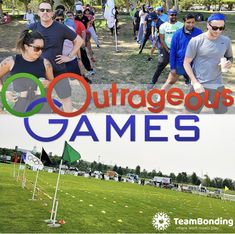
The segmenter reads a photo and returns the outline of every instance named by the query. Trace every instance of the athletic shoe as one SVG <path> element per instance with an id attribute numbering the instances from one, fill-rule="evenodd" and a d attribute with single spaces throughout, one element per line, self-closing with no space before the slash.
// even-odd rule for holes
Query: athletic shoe
<path id="1" fill-rule="evenodd" d="M 91 69 L 93 70 L 88 71 L 89 75 L 95 75 L 95 70 Z"/>
<path id="2" fill-rule="evenodd" d="M 153 59 L 154 58 L 150 57 L 146 60 L 148 61 L 152 61 Z"/>
<path id="3" fill-rule="evenodd" d="M 189 81 L 185 81 L 185 86 L 190 86 L 191 82 Z"/>
<path id="4" fill-rule="evenodd" d="M 98 43 L 97 48 L 100 48 L 100 45 Z"/>
<path id="5" fill-rule="evenodd" d="M 93 70 L 88 71 L 85 75 L 87 78 L 87 76 L 91 76 L 95 74 L 95 71 Z"/>

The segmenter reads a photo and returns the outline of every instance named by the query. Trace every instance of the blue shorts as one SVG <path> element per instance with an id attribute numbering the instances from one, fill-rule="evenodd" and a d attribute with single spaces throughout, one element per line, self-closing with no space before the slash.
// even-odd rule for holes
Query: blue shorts
<path id="1" fill-rule="evenodd" d="M 187 74 L 183 66 L 177 66 L 176 69 L 176 74 L 179 75 L 187 76 Z"/>

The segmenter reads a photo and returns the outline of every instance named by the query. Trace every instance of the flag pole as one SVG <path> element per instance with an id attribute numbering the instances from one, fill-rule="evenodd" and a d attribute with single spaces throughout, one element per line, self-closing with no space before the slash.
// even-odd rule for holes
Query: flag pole
<path id="1" fill-rule="evenodd" d="M 35 195 L 37 183 L 39 174 L 39 168 L 37 168 L 37 172 L 35 180 L 33 193 L 32 198 L 32 200 L 35 200 Z M 41 152 L 40 159 L 41 161 L 42 154 Z"/>
<path id="2" fill-rule="evenodd" d="M 25 178 L 26 170 L 26 163 L 25 165 L 23 174 L 22 183 L 22 188 L 25 188 L 26 182 L 26 176 Z"/>
<path id="3" fill-rule="evenodd" d="M 48 224 L 49 227 L 59 227 L 62 225 L 58 223 L 56 225 L 56 219 L 58 207 L 58 200 L 56 200 L 55 211 L 55 213 L 52 223 Z"/>
<path id="4" fill-rule="evenodd" d="M 17 177 L 17 183 L 19 179 L 20 170 L 22 161 L 23 156 L 22 158 L 22 154 L 21 156 L 20 165 L 19 165 Z"/>
<path id="5" fill-rule="evenodd" d="M 13 178 L 17 177 L 16 176 L 16 166 L 15 165 L 16 163 L 14 161 L 14 165 Z"/>
<path id="6" fill-rule="evenodd" d="M 32 200 L 35 200 L 35 195 L 37 183 L 38 178 L 39 174 L 39 168 L 37 168 L 37 172 L 35 180 L 33 193 L 32 198 Z"/>
<path id="7" fill-rule="evenodd" d="M 115 42 L 116 53 L 117 51 L 118 53 L 118 46 L 117 33 L 116 20 L 115 18 L 114 30 Z"/>
<path id="8" fill-rule="evenodd" d="M 59 183 L 61 171 L 61 167 L 62 165 L 63 159 L 61 159 L 59 167 L 59 173 L 57 179 L 56 187 L 53 200 L 51 215 L 49 220 L 46 220 L 46 222 L 51 222 L 53 221 L 53 217 L 55 206 L 57 194 Z"/>

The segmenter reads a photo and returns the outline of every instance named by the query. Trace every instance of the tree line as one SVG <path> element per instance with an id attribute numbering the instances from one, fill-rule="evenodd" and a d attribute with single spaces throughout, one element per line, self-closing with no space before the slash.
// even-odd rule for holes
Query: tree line
<path id="1" fill-rule="evenodd" d="M 164 1 L 158 0 L 115 0 L 115 3 L 118 8 L 125 8 L 129 13 L 129 6 L 132 2 L 135 6 L 138 2 L 139 7 L 142 4 L 153 5 L 155 6 L 160 5 L 164 5 L 166 10 L 175 6 L 176 9 L 187 10 L 195 4 L 194 0 L 162 0 Z M 12 9 L 23 10 L 28 11 L 28 8 L 33 8 L 34 11 L 36 9 L 38 4 L 41 0 L 0 0 L 0 15 L 2 15 L 2 11 L 3 5 L 8 9 Z M 198 0 L 196 3 L 199 6 L 205 6 L 208 11 L 211 10 L 211 6 L 216 6 L 216 10 L 220 10 L 224 3 L 225 4 L 227 5 L 228 10 L 232 10 L 235 4 L 235 0 Z M 56 2 L 64 5 L 69 9 L 73 10 L 76 0 L 49 0 L 52 5 Z M 84 5 L 88 3 L 92 5 L 93 6 L 100 6 L 100 10 L 102 5 L 107 1 L 105 0 L 81 0 Z"/>
<path id="2" fill-rule="evenodd" d="M 152 171 L 148 171 L 145 169 L 141 170 L 141 168 L 138 164 L 135 169 L 127 167 L 123 167 L 116 165 L 109 165 L 94 161 L 90 162 L 84 160 L 80 160 L 79 162 L 70 163 L 66 163 L 68 167 L 76 167 L 78 170 L 87 172 L 91 170 L 92 171 L 100 171 L 104 173 L 110 170 L 116 172 L 120 175 L 127 175 L 128 173 L 137 174 L 140 178 L 151 179 L 156 176 L 165 177 L 170 177 L 173 183 L 180 183 L 198 185 L 202 185 L 208 187 L 222 188 L 227 187 L 231 190 L 235 190 L 235 183 L 232 179 L 226 178 L 224 179 L 219 177 L 211 178 L 207 175 L 203 175 L 205 178 L 201 178 L 194 172 L 190 175 L 185 172 L 181 172 L 177 174 L 173 173 L 173 172 L 168 175 L 154 169 Z M 7 155 L 12 157 L 16 154 L 20 158 L 23 152 L 14 149 L 0 148 L 0 155 Z M 58 167 L 61 159 L 61 157 L 57 155 L 50 155 L 49 157 L 54 167 Z M 40 157 L 40 153 L 36 151 L 35 156 Z"/>

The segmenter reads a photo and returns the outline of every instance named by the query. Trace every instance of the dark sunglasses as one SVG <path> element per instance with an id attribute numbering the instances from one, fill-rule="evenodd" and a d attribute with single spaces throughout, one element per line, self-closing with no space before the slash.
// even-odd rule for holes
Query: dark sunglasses
<path id="1" fill-rule="evenodd" d="M 48 9 L 40 8 L 39 11 L 42 12 L 48 12 L 46 13 L 52 12 L 52 9 Z"/>
<path id="2" fill-rule="evenodd" d="M 60 22 L 64 22 L 64 19 L 60 18 L 56 18 L 55 20 Z"/>
<path id="3" fill-rule="evenodd" d="M 28 46 L 33 48 L 34 52 L 44 51 L 43 50 L 45 49 L 43 47 L 39 47 L 32 45 L 28 45 Z"/>
<path id="4" fill-rule="evenodd" d="M 209 22 L 209 24 L 211 27 L 213 31 L 217 31 L 218 30 L 222 31 L 225 30 L 225 26 L 218 27 L 216 26 L 212 26 Z"/>
<path id="5" fill-rule="evenodd" d="M 177 14 L 170 14 L 170 16 L 177 16 Z"/>

